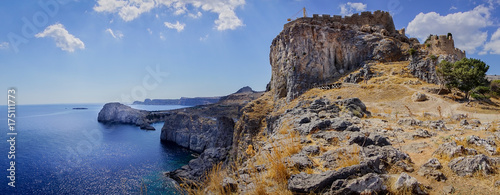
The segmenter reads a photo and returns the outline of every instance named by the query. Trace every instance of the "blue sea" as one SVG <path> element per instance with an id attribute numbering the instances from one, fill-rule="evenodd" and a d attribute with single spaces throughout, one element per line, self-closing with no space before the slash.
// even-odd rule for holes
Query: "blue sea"
<path id="1" fill-rule="evenodd" d="M 175 190 L 172 185 L 172 180 L 164 178 L 162 172 L 176 169 L 188 163 L 194 157 L 192 152 L 172 144 L 160 143 L 160 136 L 162 123 L 153 124 L 157 131 L 146 131 L 130 125 L 104 125 L 97 122 L 97 116 L 103 104 L 76 104 L 72 105 L 16 105 L 15 127 L 17 134 L 15 141 L 15 188 L 8 185 L 9 165 L 11 161 L 8 157 L 10 149 L 7 118 L 3 116 L 0 122 L 1 131 L 0 154 L 0 194 L 174 194 Z M 184 106 L 153 106 L 142 105 L 133 107 L 149 110 L 164 110 L 180 108 Z M 7 116 L 7 106 L 0 106 L 0 115 Z M 89 109 L 75 110 L 74 107 L 83 107 Z"/>

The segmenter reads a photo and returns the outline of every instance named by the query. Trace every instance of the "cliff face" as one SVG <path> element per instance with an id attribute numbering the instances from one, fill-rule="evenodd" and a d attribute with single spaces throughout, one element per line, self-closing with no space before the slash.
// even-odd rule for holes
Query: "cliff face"
<path id="1" fill-rule="evenodd" d="M 231 118 L 223 117 L 213 118 L 203 117 L 196 115 L 192 115 L 181 113 L 173 115 L 166 118 L 164 127 L 162 129 L 161 136 L 161 140 L 174 142 L 181 146 L 200 153 L 209 148 L 220 147 L 224 148 L 230 146 L 232 143 L 232 139 L 234 126 L 234 122 Z"/>
<path id="2" fill-rule="evenodd" d="M 98 122 L 105 123 L 112 123 L 131 124 L 139 126 L 146 124 L 145 118 L 149 113 L 148 111 L 138 110 L 132 108 L 128 106 L 118 103 L 106 103 L 98 114 Z"/>
<path id="3" fill-rule="evenodd" d="M 400 48 L 409 45 L 408 38 L 395 30 L 392 18 L 389 13 L 378 11 L 372 14 L 370 12 L 343 18 L 337 16 L 331 17 L 327 15 L 320 17 L 316 15 L 312 18 L 301 18 L 286 24 L 282 32 L 273 40 L 270 51 L 270 61 L 272 69 L 272 76 L 270 87 L 274 94 L 275 99 L 286 97 L 288 101 L 292 100 L 315 85 L 328 84 L 334 82 L 348 73 L 362 67 L 364 61 L 369 60 L 392 61 L 401 60 L 404 56 Z"/>

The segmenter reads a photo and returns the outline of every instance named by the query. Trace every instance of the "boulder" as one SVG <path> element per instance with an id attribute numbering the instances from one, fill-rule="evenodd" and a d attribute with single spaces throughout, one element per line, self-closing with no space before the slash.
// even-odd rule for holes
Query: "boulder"
<path id="1" fill-rule="evenodd" d="M 385 194 L 387 191 L 387 187 L 385 184 L 385 179 L 377 174 L 369 173 L 361 177 L 349 180 L 338 180 L 333 183 L 328 193 L 326 194 Z"/>
<path id="2" fill-rule="evenodd" d="M 418 92 L 417 92 L 412 95 L 412 99 L 414 102 L 418 102 L 425 101 L 428 99 L 426 95 L 422 93 Z"/>
<path id="3" fill-rule="evenodd" d="M 420 183 L 417 180 L 417 179 L 408 175 L 408 174 L 404 172 L 402 173 L 401 173 L 394 184 L 395 189 L 398 190 L 406 192 L 410 192 L 412 194 L 416 194 L 423 195 L 428 194 L 420 187 Z"/>
<path id="4" fill-rule="evenodd" d="M 469 144 L 473 144 L 477 146 L 484 147 L 484 148 L 490 155 L 494 155 L 499 151 L 496 151 L 496 144 L 494 140 L 487 141 L 487 140 L 477 137 L 479 136 L 472 135 L 467 137 L 467 141 Z"/>
<path id="5" fill-rule="evenodd" d="M 354 133 L 348 141 L 348 142 L 351 146 L 353 144 L 357 144 L 360 146 L 365 147 L 370 145 L 383 146 L 391 145 L 392 144 L 388 141 L 387 137 L 374 133 L 369 134 L 369 136 L 366 136 L 366 134 L 360 133 Z"/>
<path id="6" fill-rule="evenodd" d="M 422 176 L 424 176 L 428 178 L 431 178 L 437 181 L 443 181 L 447 179 L 444 174 L 440 171 L 437 171 L 442 168 L 442 166 L 440 162 L 435 158 L 432 158 L 424 164 L 422 165 L 417 173 Z"/>
<path id="7" fill-rule="evenodd" d="M 307 155 L 318 155 L 320 153 L 320 149 L 319 146 L 315 145 L 310 145 L 312 146 L 306 146 L 302 148 L 302 153 L 306 154 Z"/>
<path id="8" fill-rule="evenodd" d="M 360 164 L 342 168 L 337 171 L 332 170 L 323 172 L 318 174 L 309 174 L 302 172 L 301 173 L 292 175 L 288 181 L 288 189 L 295 193 L 309 193 L 313 192 L 317 193 L 322 192 L 326 190 L 331 187 L 334 181 L 341 179 L 345 179 L 351 177 L 357 176 L 361 176 L 365 175 L 369 173 L 379 173 L 380 171 L 379 166 L 380 162 L 380 158 L 372 158 L 367 161 L 360 163 Z"/>
<path id="9" fill-rule="evenodd" d="M 308 156 L 302 153 L 297 153 L 299 154 L 295 154 L 289 157 L 288 161 L 290 166 L 295 167 L 300 171 L 301 170 L 308 168 L 313 167 L 313 163 L 309 158 Z"/>
<path id="10" fill-rule="evenodd" d="M 412 136 L 414 138 L 428 138 L 433 136 L 434 134 L 429 132 L 426 130 L 421 129 L 417 129 Z"/>
<path id="11" fill-rule="evenodd" d="M 439 146 L 434 152 L 433 154 L 436 155 L 445 155 L 451 158 L 465 154 L 467 154 L 467 150 L 461 145 L 457 145 L 457 143 L 455 142 L 447 142 L 449 143 L 444 143 Z"/>
<path id="12" fill-rule="evenodd" d="M 494 168 L 493 168 L 489 158 L 483 154 L 478 155 L 463 157 L 459 157 L 451 160 L 448 164 L 449 168 L 458 175 L 461 176 L 472 176 L 474 173 L 479 172 L 483 174 L 484 175 L 488 175 L 494 173 Z"/>

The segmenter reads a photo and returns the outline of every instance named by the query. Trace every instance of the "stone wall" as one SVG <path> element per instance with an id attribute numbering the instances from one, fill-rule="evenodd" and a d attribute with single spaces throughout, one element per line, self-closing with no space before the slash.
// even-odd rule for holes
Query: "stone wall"
<path id="1" fill-rule="evenodd" d="M 350 16 L 345 16 L 343 17 L 339 15 L 335 15 L 331 16 L 327 14 L 320 15 L 318 14 L 313 14 L 313 17 L 306 17 L 298 18 L 286 24 L 285 24 L 284 28 L 287 28 L 292 25 L 296 23 L 307 23 L 321 25 L 327 25 L 331 23 L 338 23 L 352 25 L 356 25 L 360 27 L 364 25 L 375 26 L 379 26 L 386 30 L 390 33 L 394 33 L 396 32 L 392 17 L 388 12 L 378 10 L 372 13 L 368 11 L 366 12 L 361 12 L 361 14 L 356 13 Z"/>
<path id="2" fill-rule="evenodd" d="M 453 54 L 457 55 L 458 59 L 462 59 L 466 56 L 465 51 L 463 51 L 457 48 L 455 48 L 454 43 L 452 36 L 442 35 L 432 35 L 429 40 L 424 43 L 429 45 L 431 46 L 426 49 L 428 49 L 430 54 L 437 55 L 448 55 Z"/>

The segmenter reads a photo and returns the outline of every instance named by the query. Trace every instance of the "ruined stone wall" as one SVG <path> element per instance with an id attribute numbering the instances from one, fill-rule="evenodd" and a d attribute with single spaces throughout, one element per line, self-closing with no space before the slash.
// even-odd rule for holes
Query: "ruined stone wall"
<path id="1" fill-rule="evenodd" d="M 462 59 L 466 56 L 465 51 L 463 51 L 457 48 L 455 48 L 454 43 L 452 36 L 442 35 L 436 36 L 438 35 L 433 35 L 429 40 L 425 42 L 426 46 L 427 44 L 431 47 L 428 47 L 429 53 L 435 55 L 448 55 L 453 54 L 457 55 L 458 59 Z"/>
<path id="2" fill-rule="evenodd" d="M 327 14 L 320 15 L 316 14 L 313 14 L 313 17 L 302 17 L 288 23 L 284 26 L 285 29 L 292 25 L 296 23 L 307 23 L 319 25 L 327 25 L 330 23 L 338 23 L 352 25 L 356 25 L 360 27 L 364 25 L 375 26 L 379 26 L 386 30 L 391 34 L 396 32 L 392 17 L 388 12 L 378 10 L 372 13 L 370 12 L 363 12 L 360 14 L 357 13 L 350 16 L 346 16 L 342 17 L 343 16 L 335 15 L 331 16 Z"/>

